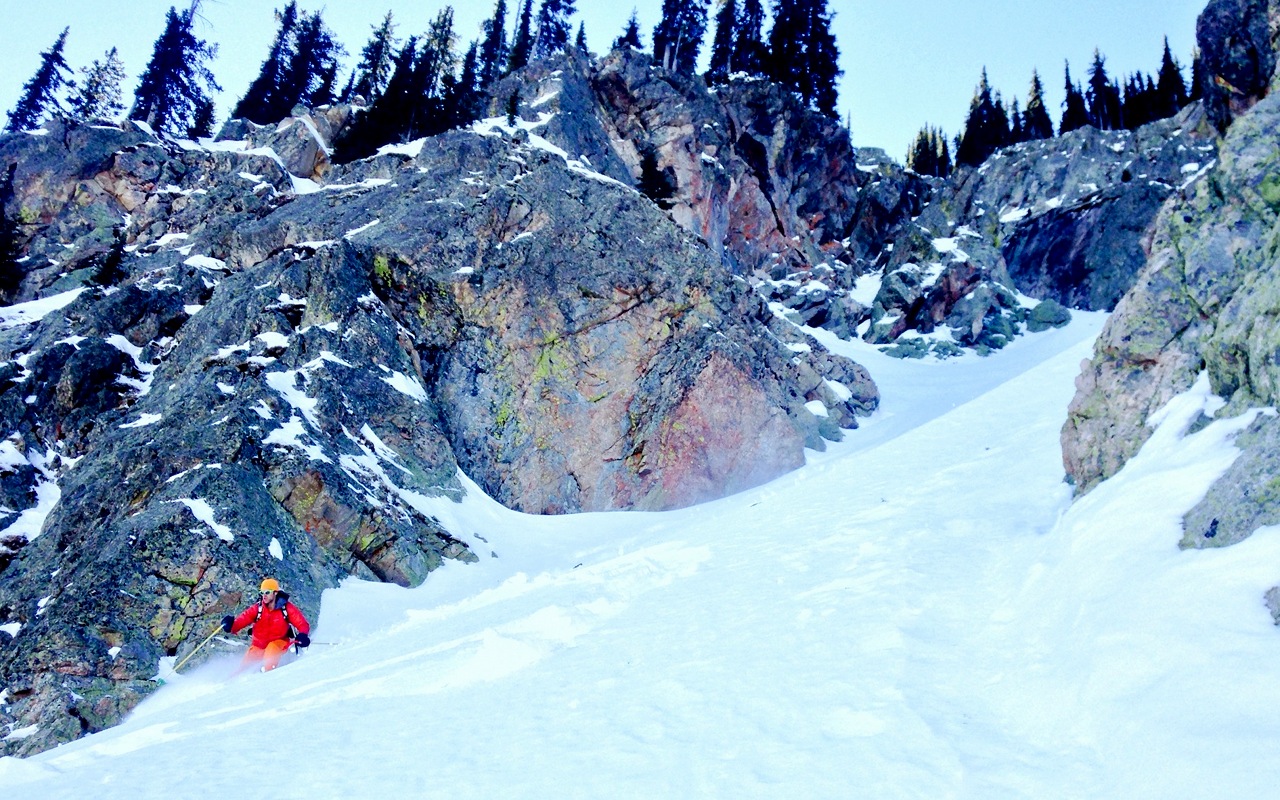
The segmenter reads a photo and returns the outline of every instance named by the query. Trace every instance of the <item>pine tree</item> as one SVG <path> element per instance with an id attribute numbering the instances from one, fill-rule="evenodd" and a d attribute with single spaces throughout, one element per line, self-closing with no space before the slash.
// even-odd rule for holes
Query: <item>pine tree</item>
<path id="1" fill-rule="evenodd" d="M 20 286 L 24 273 L 20 260 L 22 256 L 21 231 L 9 213 L 9 208 L 14 199 L 14 178 L 18 164 L 14 162 L 9 164 L 4 178 L 0 183 L 0 302 L 7 304 L 12 302 Z"/>
<path id="2" fill-rule="evenodd" d="M 993 105 L 992 118 L 991 139 L 997 149 L 1011 143 L 1011 120 L 1009 112 L 999 92 L 995 90 L 992 101 Z"/>
<path id="3" fill-rule="evenodd" d="M 275 13 L 279 26 L 267 58 L 263 63 L 258 75 L 232 111 L 234 117 L 248 119 L 259 124 L 273 123 L 283 118 L 279 111 L 282 104 L 280 96 L 285 78 L 286 67 L 290 59 L 296 25 L 298 21 L 297 4 L 292 0 L 282 10 Z"/>
<path id="4" fill-rule="evenodd" d="M 585 23 L 580 22 L 575 38 L 574 48 L 580 53 L 585 54 L 589 53 L 585 29 Z"/>
<path id="5" fill-rule="evenodd" d="M 834 116 L 837 97 L 836 83 L 841 73 L 838 63 L 839 51 L 834 37 L 830 30 L 831 16 L 825 0 L 774 0 L 774 24 L 769 36 L 769 77 L 793 90 L 808 104 L 829 116 Z"/>
<path id="6" fill-rule="evenodd" d="M 1159 114 L 1159 118 L 1174 116 L 1188 103 L 1188 90 L 1182 74 L 1181 67 L 1171 54 L 1167 37 L 1165 37 L 1162 61 L 1156 84 L 1155 113 Z"/>
<path id="7" fill-rule="evenodd" d="M 95 258 L 96 266 L 89 279 L 94 283 L 100 286 L 111 286 L 120 283 L 128 277 L 128 272 L 122 267 L 126 254 L 127 239 L 123 225 L 117 225 L 113 231 L 113 242 L 107 253 L 99 258 Z"/>
<path id="8" fill-rule="evenodd" d="M 659 64 L 668 69 L 689 75 L 694 74 L 706 29 L 709 0 L 663 0 L 661 20 L 653 32 L 654 58 Z"/>
<path id="9" fill-rule="evenodd" d="M 804 94 L 809 83 L 804 45 L 807 38 L 805 31 L 807 20 L 804 10 L 804 0 L 774 0 L 773 11 L 773 23 L 769 36 L 769 51 L 768 76 L 774 81 L 790 88 L 798 93 Z"/>
<path id="10" fill-rule="evenodd" d="M 479 84 L 482 89 L 486 89 L 503 75 L 508 59 L 509 53 L 505 27 L 507 10 L 505 0 L 497 0 L 493 17 L 484 23 L 484 35 L 478 55 L 478 66 Z"/>
<path id="11" fill-rule="evenodd" d="M 937 169 L 937 154 L 932 137 L 932 131 L 927 127 L 918 133 L 908 151 L 906 163 L 907 168 L 921 175 L 934 175 Z"/>
<path id="12" fill-rule="evenodd" d="M 328 104 L 333 101 L 333 86 L 340 56 L 345 52 L 324 23 L 319 11 L 301 19 L 297 27 L 292 52 L 282 78 L 279 102 L 273 122 L 287 117 L 296 105 L 312 107 Z"/>
<path id="13" fill-rule="evenodd" d="M 736 0 L 721 0 L 721 6 L 715 17 L 715 31 L 712 42 L 709 67 L 706 78 L 709 85 L 725 83 L 738 66 L 734 63 L 735 45 L 741 33 L 738 9 Z"/>
<path id="14" fill-rule="evenodd" d="M 1007 144 L 1009 135 L 1008 118 L 1002 104 L 992 92 L 984 67 L 980 82 L 973 97 L 965 127 L 960 137 L 955 159 L 958 165 L 977 166 L 984 162 L 998 148 Z"/>
<path id="15" fill-rule="evenodd" d="M 638 50 L 643 50 L 643 46 L 637 14 L 634 8 L 623 33 L 613 42 L 613 49 L 617 50 L 625 47 L 629 47 Z"/>
<path id="16" fill-rule="evenodd" d="M 763 28 L 764 20 L 764 10 L 761 0 L 743 0 L 738 20 L 737 31 L 731 58 L 734 71 L 754 76 L 766 76 L 769 54 L 764 42 Z"/>
<path id="17" fill-rule="evenodd" d="M 355 114 L 350 125 L 346 128 L 335 143 L 334 160 L 341 164 L 371 155 L 381 146 L 394 140 L 396 131 L 403 127 L 404 123 L 402 111 L 412 99 L 411 88 L 414 62 L 417 54 L 417 37 L 411 36 L 396 54 L 386 88 L 372 104 Z"/>
<path id="18" fill-rule="evenodd" d="M 124 111 L 122 85 L 125 75 L 124 67 L 116 48 L 112 47 L 101 60 L 94 60 L 90 66 L 81 69 L 82 77 L 79 81 L 69 102 L 70 113 L 74 116 L 83 120 L 104 119 L 115 119 Z"/>
<path id="19" fill-rule="evenodd" d="M 827 0 L 809 0 L 809 17 L 806 46 L 806 57 L 812 85 L 812 94 L 805 99 L 821 113 L 832 118 L 836 117 L 835 107 L 838 100 L 837 83 L 842 71 L 839 67 L 839 50 L 834 36 L 831 31 L 832 15 L 827 8 Z"/>
<path id="20" fill-rule="evenodd" d="M 1027 141 L 1024 128 L 1024 117 L 1019 105 L 1017 98 L 1015 97 L 1011 104 L 1008 114 L 1009 128 L 1009 133 L 1008 142 L 1011 144 L 1016 144 Z"/>
<path id="21" fill-rule="evenodd" d="M 568 43 L 571 29 L 567 19 L 575 12 L 574 4 L 576 0 L 542 0 L 537 19 L 537 31 L 534 43 L 534 57 L 539 58 L 547 58 L 565 49 Z"/>
<path id="22" fill-rule="evenodd" d="M 452 113 L 452 127 L 460 127 L 468 125 L 480 118 L 482 111 L 482 94 L 479 87 L 478 76 L 478 44 L 472 41 L 462 61 L 460 77 L 454 85 L 453 95 L 447 103 Z"/>
<path id="23" fill-rule="evenodd" d="M 65 113 L 58 98 L 58 92 L 71 83 L 68 77 L 71 73 L 63 54 L 66 40 L 70 27 L 63 30 L 51 48 L 41 54 L 41 63 L 33 77 L 24 85 L 22 95 L 13 110 L 8 113 L 8 121 L 5 130 L 12 132 L 35 129 L 49 112 Z"/>
<path id="24" fill-rule="evenodd" d="M 1038 72 L 1033 70 L 1033 75 L 1030 87 L 1028 100 L 1023 116 L 1022 134 L 1025 140 L 1030 141 L 1051 138 L 1054 134 L 1054 127 L 1044 102 L 1044 89 Z"/>
<path id="25" fill-rule="evenodd" d="M 1202 56 L 1197 47 L 1193 54 L 1191 76 L 1190 84 L 1188 88 L 1188 102 L 1196 102 L 1202 100 L 1204 96 L 1204 89 L 1207 78 Z"/>
<path id="26" fill-rule="evenodd" d="M 1121 116 L 1124 128 L 1133 130 L 1160 117 L 1157 110 L 1158 99 L 1154 83 L 1151 78 L 1140 73 L 1134 73 L 1126 79 L 1123 90 L 1122 111 Z"/>
<path id="27" fill-rule="evenodd" d="M 1091 67 L 1086 96 L 1090 124 L 1101 130 L 1113 130 L 1122 128 L 1120 96 L 1120 92 L 1111 81 L 1105 70 L 1105 59 L 1096 48 L 1093 63 Z"/>
<path id="28" fill-rule="evenodd" d="M 534 44 L 532 22 L 532 0 L 524 0 L 518 20 L 516 32 L 510 51 L 506 68 L 507 73 L 513 72 L 527 65 L 533 53 Z"/>
<path id="29" fill-rule="evenodd" d="M 394 35 L 395 27 L 392 12 L 388 10 L 381 25 L 375 28 L 369 41 L 364 47 L 361 54 L 361 60 L 353 72 L 349 89 L 343 91 L 343 100 L 349 103 L 356 95 L 364 98 L 367 103 L 373 103 L 384 90 L 390 77 L 398 43 Z"/>
<path id="30" fill-rule="evenodd" d="M 1064 109 L 1059 128 L 1059 133 L 1064 134 L 1086 126 L 1090 124 L 1085 98 L 1079 86 L 1072 80 L 1068 62 L 1065 68 L 1065 97 L 1063 105 Z"/>
<path id="31" fill-rule="evenodd" d="M 449 129 L 455 110 L 446 107 L 457 61 L 452 7 L 446 6 L 435 18 L 429 28 L 414 66 L 413 83 L 413 101 L 409 107 L 409 119 L 405 129 L 397 132 L 397 138 L 406 141 L 437 134 Z"/>
<path id="32" fill-rule="evenodd" d="M 917 135 L 907 155 L 907 166 L 918 174 L 942 178 L 948 178 L 952 170 L 951 159 L 946 137 L 941 130 L 926 125 Z"/>
<path id="33" fill-rule="evenodd" d="M 299 17 L 295 2 L 290 2 L 277 16 L 280 26 L 268 56 L 258 76 L 233 112 L 234 116 L 246 118 L 260 124 L 274 123 L 288 116 L 296 105 L 319 106 L 332 102 L 339 57 L 344 51 L 324 24 L 320 12 Z"/>
<path id="34" fill-rule="evenodd" d="M 165 30 L 155 43 L 151 59 L 141 77 L 129 118 L 145 122 L 158 132 L 174 136 L 185 136 L 193 131 L 197 113 L 211 108 L 209 93 L 221 90 L 207 64 L 216 56 L 216 47 L 197 37 L 194 32 L 194 21 L 200 2 L 193 2 L 191 7 L 180 15 L 172 6 L 167 13 Z"/>
<path id="35" fill-rule="evenodd" d="M 214 102 L 207 96 L 198 101 L 192 113 L 191 123 L 184 134 L 186 138 L 196 140 L 212 136 L 214 124 L 216 120 L 216 111 Z"/>

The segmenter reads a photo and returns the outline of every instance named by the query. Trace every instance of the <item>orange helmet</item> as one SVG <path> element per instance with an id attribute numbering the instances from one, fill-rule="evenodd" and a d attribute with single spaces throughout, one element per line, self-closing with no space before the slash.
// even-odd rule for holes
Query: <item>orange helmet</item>
<path id="1" fill-rule="evenodd" d="M 275 591 L 280 591 L 280 584 L 273 578 L 265 578 L 260 585 L 260 592 Z"/>

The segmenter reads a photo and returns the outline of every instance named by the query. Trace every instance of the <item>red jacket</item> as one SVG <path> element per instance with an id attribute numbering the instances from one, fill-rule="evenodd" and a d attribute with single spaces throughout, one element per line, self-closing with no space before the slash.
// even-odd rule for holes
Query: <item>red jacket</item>
<path id="1" fill-rule="evenodd" d="M 309 634 L 309 624 L 302 612 L 284 597 L 277 597 L 272 607 L 265 607 L 261 601 L 250 606 L 234 620 L 231 633 L 236 633 L 253 624 L 251 646 L 263 649 L 270 642 L 281 639 L 289 639 L 288 627 L 290 623 L 297 631 Z"/>

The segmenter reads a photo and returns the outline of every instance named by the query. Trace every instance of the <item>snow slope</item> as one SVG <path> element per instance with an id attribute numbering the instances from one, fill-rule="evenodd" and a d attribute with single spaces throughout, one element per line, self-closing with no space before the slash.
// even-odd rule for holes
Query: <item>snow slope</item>
<path id="1" fill-rule="evenodd" d="M 0 789 L 6 798 L 228 797 L 262 793 L 278 797 L 583 798 L 1155 798 L 1269 798 L 1280 779 L 1280 683 L 1274 675 L 1280 640 L 1260 597 L 1280 576 L 1280 536 L 1269 530 L 1223 552 L 1178 552 L 1179 520 L 1235 456 L 1230 437 L 1248 420 L 1222 420 L 1187 436 L 1191 422 L 1217 405 L 1203 383 L 1162 411 L 1158 432 L 1124 471 L 1072 506 L 1063 480 L 1057 437 L 1079 368 L 1102 318 L 1079 314 L 1069 329 L 1023 338 L 998 355 L 940 363 L 896 362 L 849 343 L 883 387 L 884 409 L 861 430 L 796 472 L 753 491 L 683 511 L 535 518 L 501 509 L 472 486 L 467 502 L 437 509 L 483 558 L 480 566 L 449 564 L 415 591 L 352 581 L 325 595 L 310 653 L 277 672 L 223 680 L 227 664 L 211 664 L 174 679 L 118 727 L 27 760 L 0 759 Z"/>

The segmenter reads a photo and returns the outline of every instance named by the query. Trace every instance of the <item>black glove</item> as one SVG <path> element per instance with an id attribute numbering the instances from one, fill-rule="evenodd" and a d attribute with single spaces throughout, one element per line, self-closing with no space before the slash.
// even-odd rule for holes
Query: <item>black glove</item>
<path id="1" fill-rule="evenodd" d="M 234 619 L 231 615 L 227 615 L 222 618 L 221 623 L 222 630 L 227 633 L 231 633 L 234 621 Z"/>
<path id="2" fill-rule="evenodd" d="M 309 634 L 300 631 L 295 638 L 295 643 L 300 647 L 305 648 L 310 645 Z"/>

